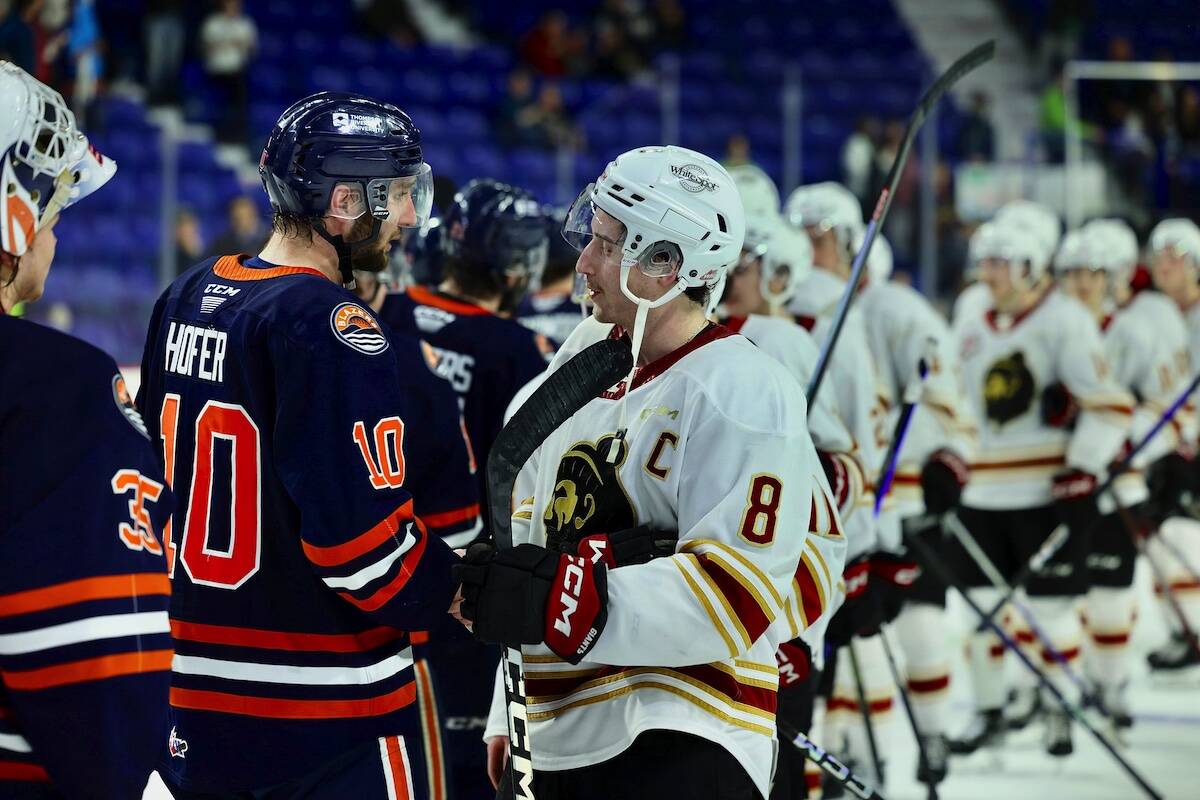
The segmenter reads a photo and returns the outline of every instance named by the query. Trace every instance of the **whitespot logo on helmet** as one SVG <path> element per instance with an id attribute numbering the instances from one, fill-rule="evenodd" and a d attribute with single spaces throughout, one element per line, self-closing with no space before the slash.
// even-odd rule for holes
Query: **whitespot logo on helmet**
<path id="1" fill-rule="evenodd" d="M 697 193 L 705 191 L 716 191 L 719 187 L 717 183 L 708 177 L 707 171 L 701 166 L 694 164 L 687 164 L 683 165 L 670 165 L 670 172 L 678 178 L 681 186 L 689 192 Z"/>
<path id="2" fill-rule="evenodd" d="M 379 324 L 371 314 L 358 304 L 346 302 L 340 304 L 333 309 L 330 319 L 330 325 L 334 334 L 338 339 L 352 348 L 367 355 L 376 355 L 386 350 L 388 346 L 388 341 Z"/>

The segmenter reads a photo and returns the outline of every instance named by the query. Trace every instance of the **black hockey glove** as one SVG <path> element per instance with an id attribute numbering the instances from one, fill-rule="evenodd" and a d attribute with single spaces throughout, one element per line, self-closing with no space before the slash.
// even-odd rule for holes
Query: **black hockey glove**
<path id="1" fill-rule="evenodd" d="M 871 578 L 869 591 L 878 591 L 880 595 L 880 604 L 882 608 L 882 623 L 890 623 L 898 616 L 908 595 L 923 571 L 911 556 L 882 551 L 872 554 L 870 561 Z"/>
<path id="2" fill-rule="evenodd" d="M 1052 488 L 1055 510 L 1060 522 L 1067 525 L 1072 536 L 1082 536 L 1087 534 L 1099 517 L 1095 491 L 1097 487 L 1096 477 L 1090 473 L 1079 469 L 1069 469 L 1056 475 L 1053 480 Z"/>
<path id="3" fill-rule="evenodd" d="M 1194 462 L 1181 453 L 1172 452 L 1150 465 L 1147 474 L 1147 482 L 1151 496 L 1146 506 L 1147 514 L 1156 525 L 1161 523 L 1170 516 L 1190 515 L 1196 492 L 1196 467 Z"/>
<path id="4" fill-rule="evenodd" d="M 969 478 L 969 469 L 965 461 L 952 451 L 944 448 L 932 452 L 921 471 L 920 479 L 926 512 L 930 514 L 939 515 L 957 508 L 960 502 L 962 491 Z"/>
<path id="5" fill-rule="evenodd" d="M 845 645 L 854 636 L 877 631 L 883 615 L 882 593 L 877 586 L 872 586 L 870 557 L 863 553 L 844 568 L 843 579 L 846 595 L 842 606 L 833 614 L 825 635 L 826 643 L 835 648 Z"/>
<path id="6" fill-rule="evenodd" d="M 575 554 L 585 556 L 592 564 L 602 560 L 609 568 L 645 563 L 655 558 L 673 555 L 678 541 L 678 531 L 654 530 L 646 525 L 609 534 L 594 534 L 581 538 L 575 548 Z"/>
<path id="7" fill-rule="evenodd" d="M 514 647 L 543 642 L 562 659 L 577 664 L 594 645 L 603 630 L 607 617 L 607 566 L 574 555 L 555 553 L 530 543 L 499 552 L 489 544 L 472 544 L 461 563 L 453 567 L 453 578 L 462 585 L 462 616 L 473 622 L 473 632 L 477 640 Z"/>
<path id="8" fill-rule="evenodd" d="M 1075 420 L 1078 414 L 1079 407 L 1074 398 L 1064 384 L 1057 383 L 1046 388 L 1041 395 L 1041 416 L 1044 423 L 1051 427 L 1066 429 L 1073 428 Z"/>

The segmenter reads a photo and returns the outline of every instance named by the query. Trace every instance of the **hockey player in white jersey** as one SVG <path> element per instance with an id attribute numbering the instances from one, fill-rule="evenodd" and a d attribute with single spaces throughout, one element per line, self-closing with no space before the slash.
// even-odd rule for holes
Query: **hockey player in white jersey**
<path id="1" fill-rule="evenodd" d="M 819 617 L 841 569 L 835 557 L 843 538 L 828 486 L 808 433 L 802 389 L 784 368 L 744 338 L 705 319 L 707 294 L 740 254 L 744 225 L 741 204 L 731 179 L 719 163 L 680 147 L 647 147 L 621 154 L 576 200 L 564 229 L 582 246 L 577 269 L 586 279 L 595 314 L 575 330 L 563 350 L 609 337 L 630 337 L 637 365 L 629 377 L 584 407 L 545 441 L 519 475 L 514 497 L 513 550 L 494 552 L 476 545 L 462 566 L 463 613 L 481 639 L 523 647 L 535 790 L 539 798 L 766 798 L 775 760 L 774 719 L 778 678 L 773 622 L 794 610 L 785 603 L 798 574 L 812 603 L 799 626 Z M 677 533 L 675 552 L 643 563 L 620 564 L 620 543 L 649 529 Z M 600 539 L 616 547 L 618 560 L 591 560 Z"/>
<path id="2" fill-rule="evenodd" d="M 1152 274 L 1156 286 L 1174 301 L 1184 316 L 1187 329 L 1190 366 L 1187 382 L 1191 381 L 1200 368 L 1200 228 L 1191 219 L 1174 218 L 1161 221 L 1151 232 L 1150 243 Z M 1148 553 L 1160 567 L 1192 629 L 1200 625 L 1200 583 L 1196 577 L 1200 562 L 1200 523 L 1194 517 L 1194 508 L 1185 513 L 1172 514 L 1162 522 L 1157 536 L 1147 541 Z M 1200 664 L 1200 655 L 1187 642 L 1164 598 L 1163 611 L 1172 632 L 1171 641 L 1150 655 L 1149 662 L 1154 669 L 1175 670 Z M 1197 495 L 1197 468 L 1193 462 L 1190 481 L 1183 489 Z M 1195 454 L 1195 439 L 1187 443 Z M 1196 400 L 1194 394 L 1190 406 L 1194 410 Z M 1155 587 L 1162 598 L 1162 587 Z M 1181 563 L 1179 555 L 1189 560 Z"/>
<path id="3" fill-rule="evenodd" d="M 978 449 L 963 496 L 962 522 L 1004 577 L 1010 580 L 1059 524 L 1067 525 L 1071 536 L 1044 569 L 1027 584 L 1030 608 L 1051 645 L 1071 664 L 1078 664 L 1082 633 L 1074 601 L 1087 590 L 1086 558 L 1089 532 L 1098 515 L 1094 490 L 1126 440 L 1134 399 L 1113 381 L 1097 325 L 1083 305 L 1051 287 L 1047 275 L 1052 254 L 1036 227 L 1009 222 L 982 226 L 971 249 L 979 258 L 980 279 L 990 288 L 994 305 L 982 316 L 956 327 L 964 384 L 971 409 L 979 422 Z M 1005 726 L 1001 708 L 1005 702 L 1004 661 L 999 639 L 989 632 L 972 634 L 968 657 L 979 715 L 971 745 L 998 744 Z M 1062 382 L 1079 407 L 1073 434 L 1045 416 L 1039 401 L 1046 389 Z M 985 608 L 999 599 L 981 570 L 957 545 L 951 550 L 965 585 Z M 1070 719 L 1055 706 L 1046 715 L 1045 747 L 1049 754 L 1061 756 L 1072 752 Z M 1045 671 L 1066 697 L 1078 700 L 1078 691 L 1049 653 L 1041 653 Z"/>
<path id="4" fill-rule="evenodd" d="M 846 521 L 849 540 L 846 577 L 848 605 L 831 623 L 828 636 L 832 644 L 853 641 L 869 711 L 876 734 L 882 737 L 893 718 L 894 685 L 878 635 L 887 577 L 912 573 L 892 563 L 899 548 L 899 521 L 888 508 L 876 520 L 873 515 L 875 480 L 879 473 L 889 437 L 885 415 L 889 400 L 876 372 L 861 311 L 853 306 L 846 318 L 829 371 L 827 391 L 835 393 L 838 412 L 855 437 L 868 480 L 861 504 Z M 783 213 L 789 223 L 805 229 L 814 250 L 814 271 L 796 290 L 787 308 L 823 347 L 832 327 L 834 315 L 848 278 L 855 250 L 854 245 L 864 230 L 860 204 L 846 188 L 833 182 L 798 187 L 789 197 Z M 831 747 L 840 748 L 844 738 L 845 752 L 869 778 L 878 779 L 868 767 L 869 742 L 861 716 L 857 684 L 848 655 L 837 660 L 831 694 L 826 706 L 827 738 Z"/>
<path id="5" fill-rule="evenodd" d="M 1105 351 L 1116 382 L 1137 397 L 1129 442 L 1141 441 L 1187 384 L 1186 333 L 1182 317 L 1170 299 L 1157 292 L 1144 291 L 1134 296 L 1129 285 L 1140 253 L 1135 232 L 1119 220 L 1100 219 L 1067 236 L 1055 265 L 1060 287 L 1087 307 L 1103 332 Z M 1125 690 L 1130 677 L 1129 640 L 1135 616 L 1135 598 L 1132 587 L 1137 548 L 1110 497 L 1099 499 L 1102 516 L 1094 529 L 1087 561 L 1091 587 L 1086 597 L 1086 625 L 1089 641 L 1088 672 L 1102 690 L 1102 700 L 1119 728 L 1132 726 Z M 1144 536 L 1152 524 L 1145 503 L 1151 499 L 1144 470 L 1161 477 L 1156 488 L 1169 491 L 1180 469 L 1186 474 L 1191 467 L 1177 452 L 1182 441 L 1195 437 L 1191 413 L 1179 413 L 1135 458 L 1134 469 L 1115 481 L 1114 492 Z M 1153 505 L 1161 508 L 1173 502 L 1171 497 L 1158 497 Z"/>
<path id="6" fill-rule="evenodd" d="M 967 480 L 974 426 L 964 406 L 957 352 L 947 324 L 924 297 L 910 287 L 890 281 L 893 254 L 886 240 L 878 235 L 867 260 L 867 281 L 856 302 L 866 324 L 872 355 L 888 395 L 897 400 L 888 413 L 887 430 L 894 431 L 903 402 L 917 401 L 899 457 L 889 497 L 894 512 L 905 524 L 922 526 L 913 531 L 938 546 L 942 538 L 941 525 L 932 521 L 957 508 Z M 905 655 L 907 685 L 917 726 L 924 740 L 927 761 L 918 768 L 918 781 L 938 784 L 945 776 L 948 758 L 947 726 L 949 709 L 950 659 L 945 634 L 946 586 L 924 571 L 907 592 L 888 601 L 905 603 L 894 626 Z M 923 380 L 919 374 L 922 362 L 927 370 Z"/>

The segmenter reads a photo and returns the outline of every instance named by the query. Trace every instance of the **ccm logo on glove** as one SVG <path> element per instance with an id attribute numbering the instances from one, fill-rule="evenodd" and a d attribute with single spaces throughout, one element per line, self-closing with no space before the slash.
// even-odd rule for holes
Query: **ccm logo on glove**
<path id="1" fill-rule="evenodd" d="M 606 605 L 602 603 L 600 583 L 606 583 L 605 567 L 598 568 L 583 557 L 563 555 L 559 563 L 555 583 L 556 591 L 548 600 L 546 608 L 546 645 L 559 655 L 578 661 L 591 648 L 602 629 L 607 615 Z"/>

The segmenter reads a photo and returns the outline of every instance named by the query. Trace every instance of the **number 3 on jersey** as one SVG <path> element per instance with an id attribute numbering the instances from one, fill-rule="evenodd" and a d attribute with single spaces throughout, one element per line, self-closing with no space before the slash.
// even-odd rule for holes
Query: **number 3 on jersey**
<path id="1" fill-rule="evenodd" d="M 740 529 L 740 536 L 747 541 L 760 546 L 768 545 L 774 540 L 777 512 L 781 501 L 782 483 L 777 476 L 767 473 L 759 473 L 751 478 L 746 507 L 743 514 Z"/>
<path id="2" fill-rule="evenodd" d="M 258 570 L 261 545 L 261 524 L 260 437 L 258 428 L 242 406 L 210 400 L 203 407 L 195 422 L 195 440 L 191 484 L 187 492 L 188 504 L 180 556 L 185 570 L 195 584 L 235 590 Z M 174 482 L 180 396 L 171 392 L 165 396 L 160 418 L 166 472 L 169 481 Z M 214 546 L 212 534 L 220 518 L 213 513 L 213 491 L 219 474 L 225 477 L 229 492 L 228 539 L 224 547 Z M 169 569 L 173 576 L 176 547 L 172 539 L 172 527 L 169 523 L 164 532 Z M 218 456 L 217 441 L 229 444 Z"/>

